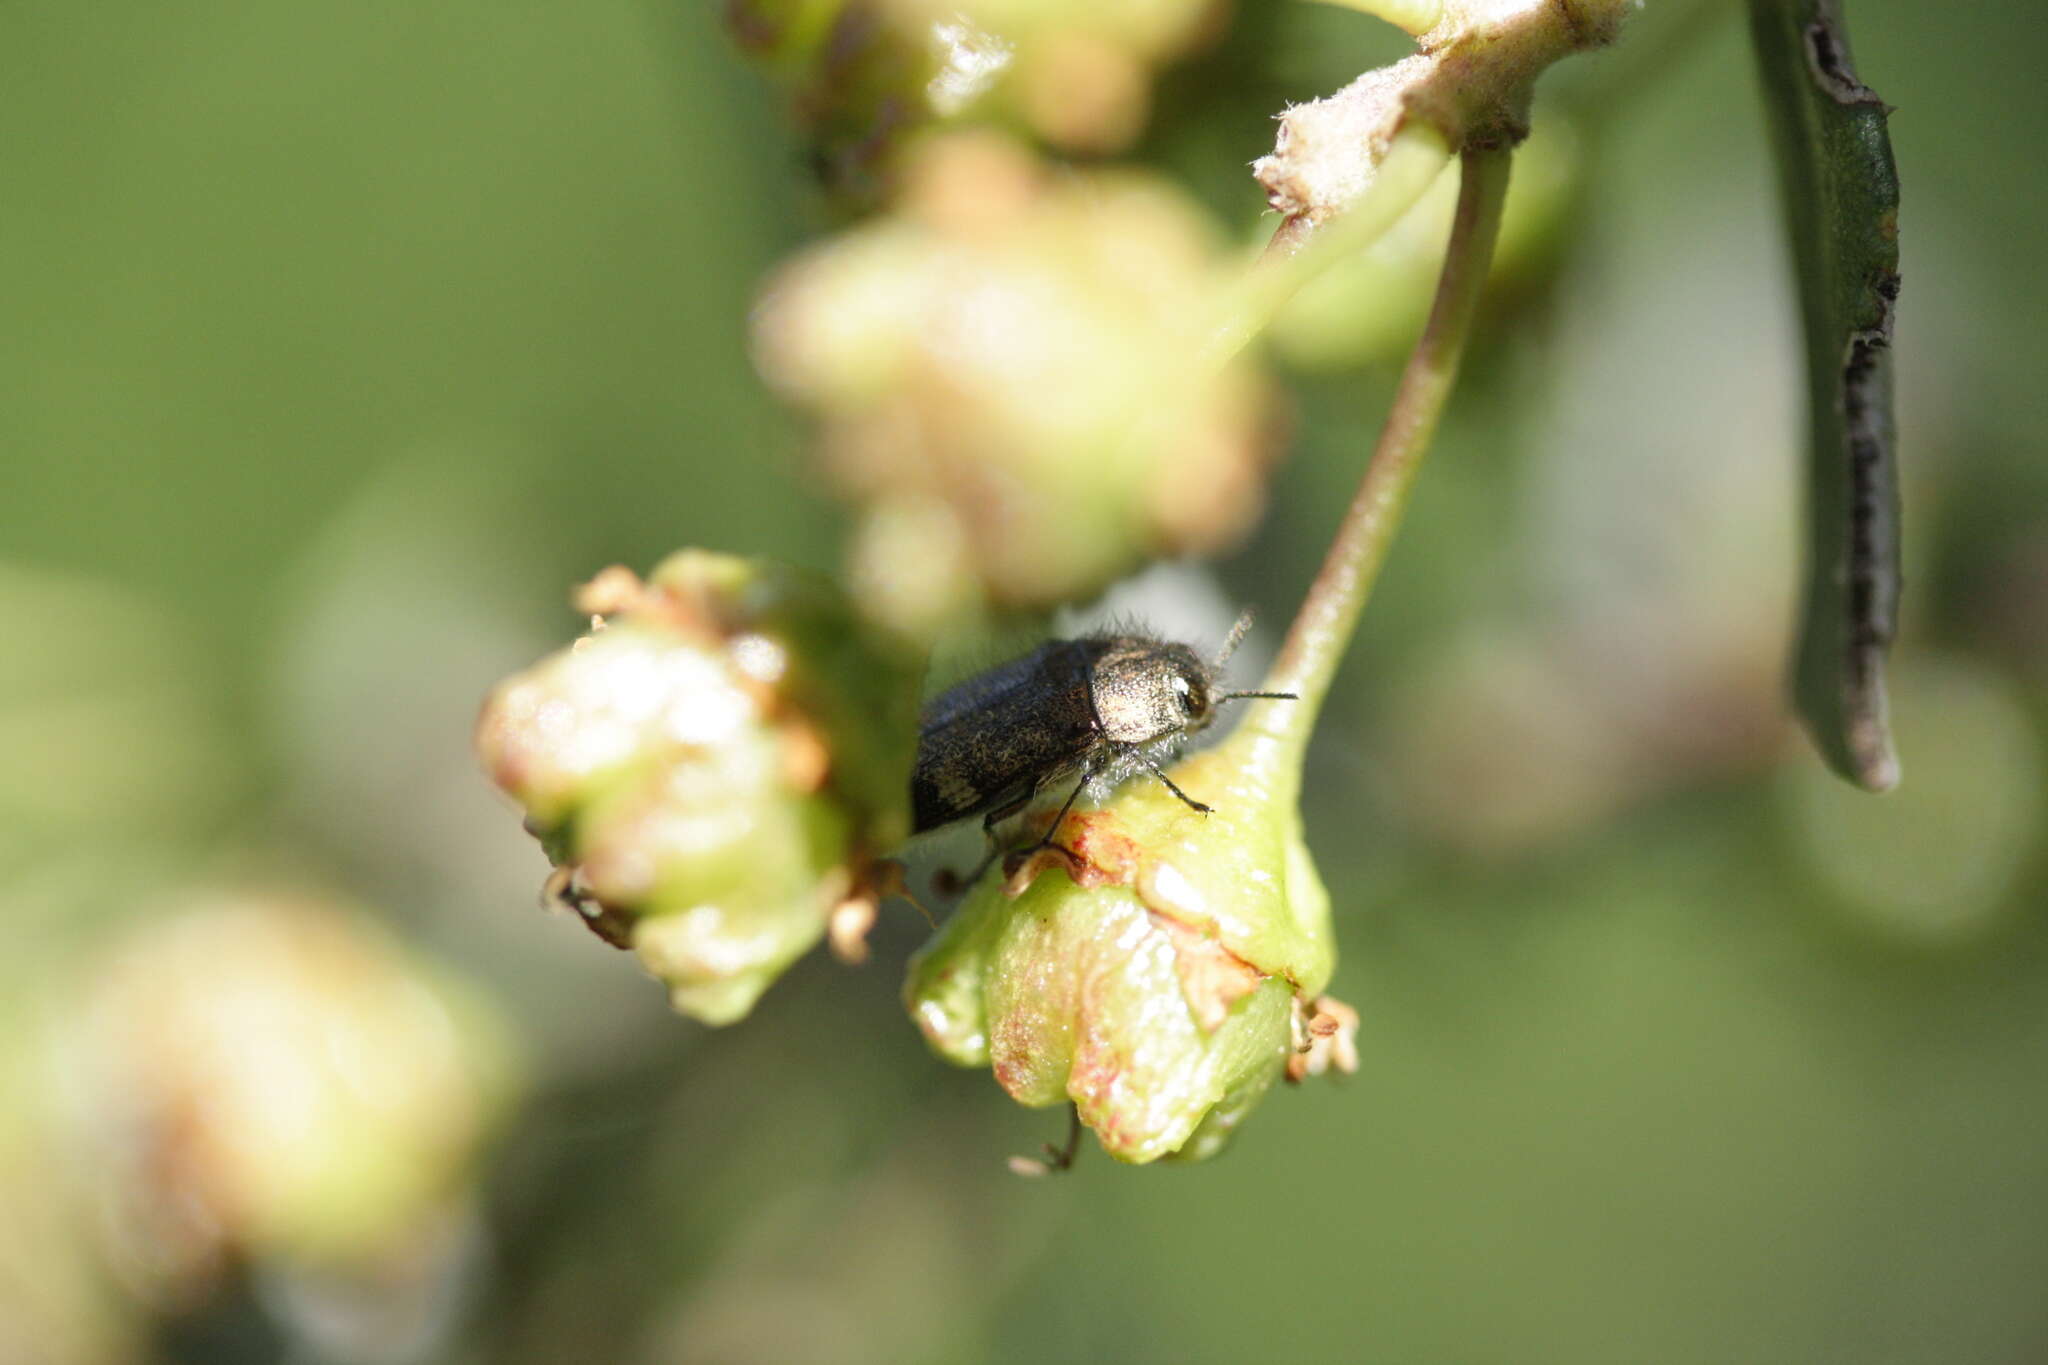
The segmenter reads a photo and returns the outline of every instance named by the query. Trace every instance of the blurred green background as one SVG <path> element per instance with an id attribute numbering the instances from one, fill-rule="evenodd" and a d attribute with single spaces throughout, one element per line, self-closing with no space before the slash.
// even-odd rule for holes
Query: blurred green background
<path id="1" fill-rule="evenodd" d="M 1272 1097 L 1224 1159 L 1189 1169 L 1125 1169 L 1095 1157 L 1059 1181 L 1017 1181 L 1002 1166 L 1060 1126 L 930 1059 L 896 1003 L 897 968 L 923 926 L 895 905 L 863 971 L 807 961 L 743 1025 L 715 1034 L 677 1018 L 629 961 L 533 903 L 545 861 L 474 767 L 468 730 L 485 687 L 573 634 L 568 584 L 691 543 L 834 566 L 840 517 L 747 361 L 747 314 L 761 274 L 828 225 L 780 100 L 694 2 L 111 5 L 17 0 L 0 14 L 0 882 L 0 1081 L 0 1355 L 27 1360 L 924 1361 L 2021 1361 L 2048 1355 L 2048 938 L 2043 746 L 2048 713 L 2048 409 L 2040 20 L 2031 6 L 1856 1 L 1851 13 L 1861 74 L 1887 98 L 1906 200 L 1898 365 L 1910 585 L 1894 690 L 1905 785 L 1879 800 L 1830 780 L 1781 715 L 1795 571 L 1796 355 L 1772 177 L 1738 6 L 1655 4 L 1617 50 L 1557 72 L 1544 111 L 1576 156 L 1568 206 L 1504 288 L 1316 745 L 1305 816 L 1343 934 L 1336 993 L 1362 1012 L 1359 1074 Z M 358 906 L 496 1006 L 526 1079 L 475 1173 L 479 1191 L 436 1328 L 395 1346 L 362 1327 L 394 1310 L 253 1274 L 177 1310 L 145 1309 L 106 1272 L 53 1186 L 93 1189 L 98 1170 L 38 1115 L 65 1109 L 61 1035 L 112 945 L 196 887 L 304 887 Z M 1219 46 L 1168 73 L 1142 157 L 1177 174 L 1246 241 L 1263 207 L 1243 165 L 1270 145 L 1272 113 L 1399 53 L 1398 34 L 1318 5 L 1247 3 Z M 1281 622 L 1316 563 L 1391 387 L 1386 361 L 1294 377 L 1294 438 L 1267 518 L 1216 590 Z"/>

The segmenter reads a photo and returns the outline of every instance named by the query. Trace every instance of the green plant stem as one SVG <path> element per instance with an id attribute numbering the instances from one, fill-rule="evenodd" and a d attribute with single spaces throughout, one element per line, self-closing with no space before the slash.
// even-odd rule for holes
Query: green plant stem
<path id="1" fill-rule="evenodd" d="M 1511 161 L 1507 149 L 1491 148 L 1464 151 L 1457 209 L 1431 313 L 1406 367 L 1365 473 L 1321 567 L 1305 597 L 1263 688 L 1298 694 L 1299 702 L 1259 702 L 1245 722 L 1293 744 L 1304 745 L 1400 522 L 1415 477 L 1454 385 L 1494 252 Z"/>

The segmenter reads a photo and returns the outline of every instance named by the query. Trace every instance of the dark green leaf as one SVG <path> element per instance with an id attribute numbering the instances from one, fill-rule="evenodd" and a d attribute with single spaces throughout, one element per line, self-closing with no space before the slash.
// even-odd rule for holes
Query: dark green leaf
<path id="1" fill-rule="evenodd" d="M 1751 0 L 1752 35 L 1781 174 L 1806 342 L 1809 417 L 1807 581 L 1794 681 L 1798 710 L 1818 746 L 1834 769 L 1868 789 L 1885 790 L 1897 782 L 1899 769 L 1887 723 L 1883 668 L 1895 625 L 1900 580 L 1897 481 L 1891 402 L 1891 337 L 1898 286 L 1898 184 L 1886 128 L 1887 106 L 1855 73 L 1837 0 Z"/>

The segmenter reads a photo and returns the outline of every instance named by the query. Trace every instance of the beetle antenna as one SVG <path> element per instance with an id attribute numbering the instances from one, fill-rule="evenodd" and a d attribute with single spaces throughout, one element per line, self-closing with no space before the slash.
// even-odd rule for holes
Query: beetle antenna
<path id="1" fill-rule="evenodd" d="M 1254 614 L 1252 609 L 1246 608 L 1239 616 L 1231 629 L 1212 666 L 1215 671 L 1220 672 L 1247 635 L 1253 622 Z"/>
<path id="2" fill-rule="evenodd" d="M 1268 699 L 1299 700 L 1298 694 L 1282 692 L 1256 691 L 1237 691 L 1225 693 L 1215 699 L 1219 702 L 1236 699 Z"/>

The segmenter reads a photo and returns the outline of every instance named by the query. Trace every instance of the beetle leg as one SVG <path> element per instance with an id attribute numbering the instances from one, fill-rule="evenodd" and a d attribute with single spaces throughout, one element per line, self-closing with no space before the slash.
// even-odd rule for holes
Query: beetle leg
<path id="1" fill-rule="evenodd" d="M 1138 750 L 1134 756 L 1178 798 L 1196 812 L 1207 814 L 1212 812 L 1212 807 L 1190 797 L 1170 779 L 1150 755 Z"/>
<path id="2" fill-rule="evenodd" d="M 1077 1105 L 1070 1101 L 1068 1131 L 1064 1143 L 1058 1147 L 1049 1142 L 1043 1145 L 1048 1173 L 1064 1172 L 1072 1167 L 1079 1152 L 1083 1128 Z"/>
<path id="3" fill-rule="evenodd" d="M 1022 811 L 1036 795 L 1038 788 L 1036 783 L 1015 788 L 1015 794 L 1002 800 L 984 816 L 983 825 L 985 834 L 993 841 L 995 826 Z"/>
<path id="4" fill-rule="evenodd" d="M 1008 1164 L 1013 1173 L 1023 1176 L 1038 1177 L 1059 1173 L 1071 1168 L 1079 1152 L 1082 1128 L 1077 1106 L 1070 1102 L 1068 1134 L 1065 1143 L 1058 1147 L 1049 1142 L 1042 1144 L 1043 1157 L 1030 1157 L 1016 1156 L 1009 1158 Z"/>
<path id="5" fill-rule="evenodd" d="M 1052 845 L 1056 834 L 1081 793 L 1096 774 L 1100 765 L 1094 761 L 1084 767 L 1080 777 L 1045 831 L 1036 842 L 1025 848 L 1013 850 L 1013 854 L 1021 861 Z M 977 870 L 974 880 L 978 880 L 980 875 L 998 854 L 992 849 L 990 855 Z M 1006 868 L 1014 866 L 1006 860 Z"/>
<path id="6" fill-rule="evenodd" d="M 1036 794 L 1037 786 L 1026 787 L 988 812 L 982 822 L 987 851 L 965 877 L 942 868 L 933 878 L 933 890 L 937 895 L 948 898 L 960 894 L 980 880 L 1003 851 L 996 833 L 997 826 L 1026 808 Z"/>
<path id="7" fill-rule="evenodd" d="M 952 873 L 947 872 L 948 882 L 943 894 L 957 894 L 975 886 L 1000 855 L 1002 851 L 994 838 L 993 830 L 988 828 L 988 850 L 966 877 L 956 879 Z"/>
<path id="8" fill-rule="evenodd" d="M 1062 805 L 1044 834 L 1031 851 L 1036 851 L 1049 845 L 1083 789 L 1094 776 L 1097 765 L 1091 763 L 1084 768 L 1080 778 Z"/>

